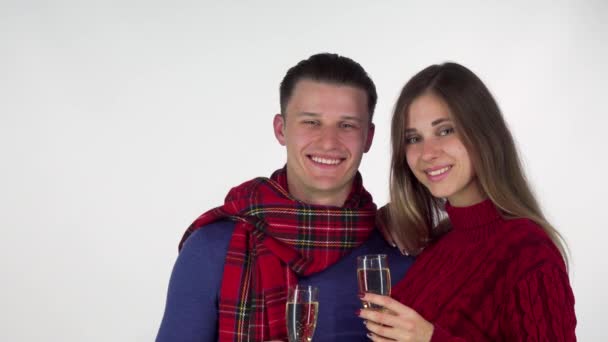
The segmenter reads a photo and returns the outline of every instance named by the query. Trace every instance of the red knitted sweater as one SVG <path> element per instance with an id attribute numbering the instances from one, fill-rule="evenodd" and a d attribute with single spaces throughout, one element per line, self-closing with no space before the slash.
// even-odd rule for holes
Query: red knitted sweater
<path id="1" fill-rule="evenodd" d="M 574 297 L 562 257 L 550 239 L 538 225 L 527 219 L 504 220 L 490 200 L 469 207 L 458 208 L 447 205 L 447 210 L 453 229 L 443 237 L 423 251 L 401 281 L 393 288 L 393 297 L 415 310 L 434 325 L 433 341 L 575 341 L 576 319 L 574 309 Z"/>

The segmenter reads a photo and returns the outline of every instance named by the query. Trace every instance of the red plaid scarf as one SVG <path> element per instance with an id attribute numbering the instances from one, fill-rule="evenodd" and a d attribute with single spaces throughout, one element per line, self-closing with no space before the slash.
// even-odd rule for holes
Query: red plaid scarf
<path id="1" fill-rule="evenodd" d="M 360 173 L 356 175 L 352 189 L 343 207 L 311 205 L 296 200 L 288 194 L 285 168 L 274 172 L 271 178 L 256 178 L 232 189 L 228 194 L 223 205 L 201 215 L 186 231 L 180 243 L 180 248 L 192 232 L 212 222 L 226 218 L 237 222 L 228 247 L 220 292 L 219 315 L 219 341 L 260 341 L 280 339 L 286 340 L 285 304 L 287 287 L 297 284 L 297 275 L 309 275 L 324 270 L 364 242 L 373 230 L 376 208 L 371 196 L 363 187 Z"/>

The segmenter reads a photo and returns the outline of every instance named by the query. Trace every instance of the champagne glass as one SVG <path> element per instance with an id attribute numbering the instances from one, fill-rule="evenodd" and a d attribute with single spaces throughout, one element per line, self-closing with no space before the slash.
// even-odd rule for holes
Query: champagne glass
<path id="1" fill-rule="evenodd" d="M 391 283 L 390 270 L 388 266 L 387 257 L 385 254 L 378 254 L 374 255 L 365 255 L 357 257 L 357 274 L 359 290 L 360 293 L 371 293 L 388 296 L 391 290 Z M 363 307 L 376 310 L 382 309 L 382 306 L 367 302 L 363 302 Z"/>
<path id="2" fill-rule="evenodd" d="M 314 286 L 307 286 L 297 285 L 288 289 L 288 294 L 286 306 L 286 318 L 288 337 L 288 342 L 311 342 L 315 331 L 318 312 L 318 288 Z"/>

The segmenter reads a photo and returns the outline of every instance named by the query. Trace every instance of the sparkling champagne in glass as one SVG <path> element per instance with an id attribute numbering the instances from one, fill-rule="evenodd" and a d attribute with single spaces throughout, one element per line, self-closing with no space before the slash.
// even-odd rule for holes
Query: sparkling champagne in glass
<path id="1" fill-rule="evenodd" d="M 371 293 L 389 296 L 391 289 L 391 283 L 390 270 L 388 266 L 387 257 L 385 254 L 379 254 L 375 255 L 365 255 L 357 257 L 357 274 L 359 290 L 360 293 Z M 367 302 L 363 302 L 364 308 L 374 309 L 378 310 L 383 308 L 381 306 Z"/>
<path id="2" fill-rule="evenodd" d="M 305 286 L 297 285 L 288 289 L 288 294 L 286 306 L 286 318 L 288 338 L 288 342 L 311 342 L 315 331 L 318 312 L 318 288 L 313 286 Z"/>

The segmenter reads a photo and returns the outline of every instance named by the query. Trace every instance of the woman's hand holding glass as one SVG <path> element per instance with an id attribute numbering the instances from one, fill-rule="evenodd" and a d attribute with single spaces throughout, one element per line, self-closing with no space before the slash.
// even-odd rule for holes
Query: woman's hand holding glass
<path id="1" fill-rule="evenodd" d="M 374 255 L 364 255 L 357 257 L 357 276 L 359 291 L 359 293 L 367 293 L 369 292 L 381 295 L 390 295 L 391 287 L 390 269 L 388 266 L 387 256 L 384 254 L 376 254 Z M 363 301 L 363 307 L 381 310 L 382 307 Z"/>
<path id="2" fill-rule="evenodd" d="M 366 302 L 375 304 L 386 309 L 381 311 L 366 309 L 361 309 L 358 316 L 365 320 L 363 321 L 370 332 L 367 336 L 373 341 L 414 341 L 427 342 L 431 340 L 434 328 L 433 324 L 427 321 L 414 310 L 390 297 L 378 295 L 370 293 L 366 293 L 361 299 Z"/>

